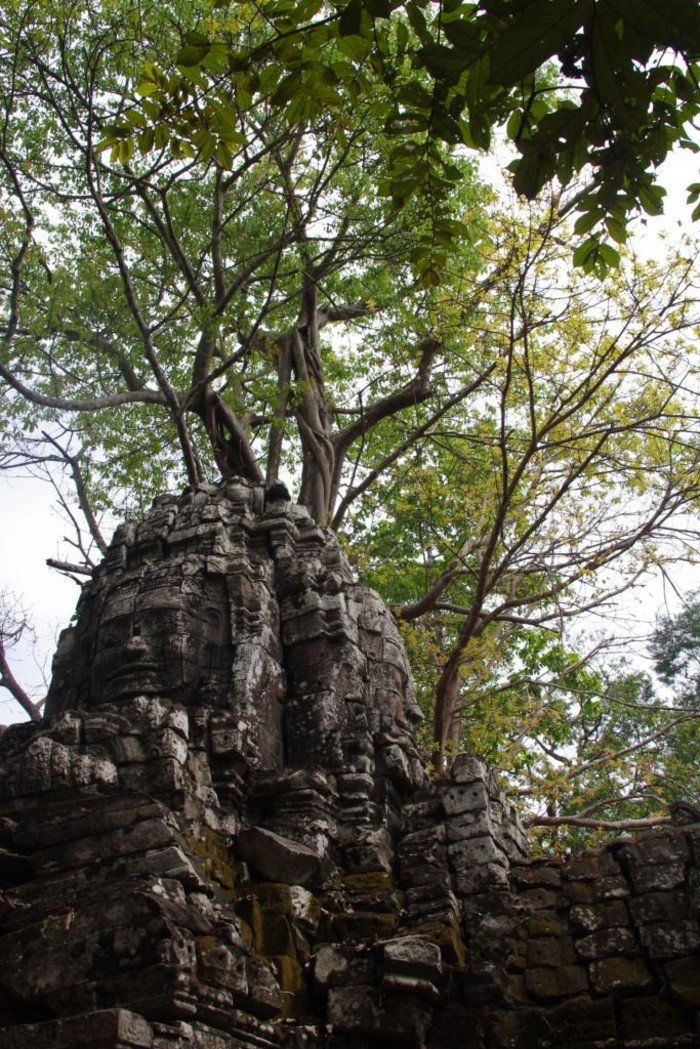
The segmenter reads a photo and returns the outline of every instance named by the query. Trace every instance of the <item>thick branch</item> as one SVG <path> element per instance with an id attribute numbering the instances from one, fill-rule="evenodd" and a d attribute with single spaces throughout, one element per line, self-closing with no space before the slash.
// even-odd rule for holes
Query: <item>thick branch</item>
<path id="1" fill-rule="evenodd" d="M 93 573 L 93 569 L 84 564 L 78 564 L 70 562 L 62 561 L 52 558 L 46 558 L 46 565 L 68 575 L 76 574 L 91 577 Z"/>
<path id="2" fill-rule="evenodd" d="M 265 479 L 253 452 L 242 424 L 230 407 L 214 392 L 210 390 L 206 394 L 205 403 L 204 420 L 217 464 L 224 478 L 242 476 L 260 484 Z"/>
<path id="3" fill-rule="evenodd" d="M 9 666 L 7 659 L 4 645 L 0 638 L 0 687 L 4 687 L 34 722 L 41 722 L 41 716 L 38 704 L 34 703 L 16 679 Z"/>
<path id="4" fill-rule="evenodd" d="M 12 388 L 28 401 L 39 406 L 71 411 L 97 411 L 131 403 L 147 403 L 165 406 L 168 402 L 162 392 L 151 390 L 136 390 L 97 397 L 84 399 L 67 398 L 44 395 L 28 387 L 9 370 L 0 363 L 0 376 Z"/>
<path id="5" fill-rule="evenodd" d="M 359 485 L 351 485 L 336 511 L 332 523 L 333 529 L 337 531 L 340 527 L 347 511 L 354 500 L 364 493 L 379 476 L 422 437 L 426 435 L 439 420 L 453 407 L 479 388 L 493 372 L 496 367 L 495 361 L 472 382 L 462 388 L 433 413 L 427 421 L 411 431 L 405 440 L 384 457 L 380 461 L 363 479 Z"/>
<path id="6" fill-rule="evenodd" d="M 392 607 L 392 612 L 396 617 L 405 621 L 410 621 L 423 615 L 435 608 L 441 595 L 448 587 L 455 577 L 465 572 L 464 561 L 467 556 L 477 550 L 483 541 L 483 537 L 468 539 L 460 549 L 456 557 L 430 588 L 428 592 L 417 601 L 401 606 Z"/>
<path id="7" fill-rule="evenodd" d="M 578 817 L 573 816 L 535 816 L 525 817 L 522 821 L 525 828 L 537 826 L 575 826 L 594 829 L 599 829 L 619 831 L 643 829 L 673 822 L 671 816 L 662 816 L 614 821 L 582 817 Z"/>
<path id="8" fill-rule="evenodd" d="M 359 418 L 335 435 L 334 440 L 336 451 L 336 457 L 344 458 L 346 452 L 353 442 L 385 418 L 392 416 L 406 408 L 424 402 L 430 395 L 430 374 L 435 357 L 442 344 L 431 338 L 425 338 L 420 345 L 421 356 L 416 375 L 398 391 L 379 399 L 362 412 Z"/>

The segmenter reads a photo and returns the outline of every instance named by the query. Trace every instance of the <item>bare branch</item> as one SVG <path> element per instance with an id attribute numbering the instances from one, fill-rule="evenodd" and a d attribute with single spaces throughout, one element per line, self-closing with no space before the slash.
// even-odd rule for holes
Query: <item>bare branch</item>
<path id="1" fill-rule="evenodd" d="M 631 819 L 616 821 L 574 816 L 542 816 L 534 815 L 524 817 L 522 821 L 523 825 L 526 829 L 537 826 L 570 826 L 594 829 L 618 831 L 637 830 L 645 829 L 671 823 L 673 818 L 667 815 L 652 816 L 647 818 Z"/>
<path id="2" fill-rule="evenodd" d="M 41 704 L 34 702 L 26 691 L 17 680 L 9 664 L 7 650 L 18 642 L 24 633 L 29 629 L 29 625 L 23 613 L 19 613 L 17 603 L 11 607 L 8 601 L 8 595 L 3 592 L 0 596 L 0 688 L 5 688 L 33 722 L 41 721 Z"/>

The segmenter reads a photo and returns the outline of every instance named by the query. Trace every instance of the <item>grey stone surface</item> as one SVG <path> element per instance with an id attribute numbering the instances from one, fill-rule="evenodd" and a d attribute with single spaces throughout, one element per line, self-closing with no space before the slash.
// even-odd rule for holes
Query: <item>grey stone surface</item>
<path id="1" fill-rule="evenodd" d="M 375 593 L 356 582 L 334 538 L 317 527 L 304 511 L 242 481 L 159 498 L 145 521 L 122 526 L 81 601 L 77 623 L 61 638 L 44 722 L 9 727 L 0 739 L 0 1049 L 393 1049 L 525 1049 L 537 1045 L 600 1049 L 696 1044 L 699 891 L 697 826 L 685 824 L 572 857 L 528 861 L 525 834 L 492 775 L 479 757 L 459 754 L 444 781 L 432 783 L 412 735 L 420 716 L 396 623 Z"/>

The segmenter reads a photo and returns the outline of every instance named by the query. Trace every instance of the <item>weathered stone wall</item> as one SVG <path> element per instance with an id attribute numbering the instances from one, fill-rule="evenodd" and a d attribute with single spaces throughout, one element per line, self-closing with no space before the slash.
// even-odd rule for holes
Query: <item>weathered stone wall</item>
<path id="1" fill-rule="evenodd" d="M 299 509 L 241 482 L 159 499 L 145 522 L 120 529 L 57 654 L 46 720 L 40 725 L 11 726 L 0 738 L 0 1049 L 128 1049 L 265 1049 L 269 1047 L 488 1049 L 561 1047 L 635 1049 L 697 1045 L 700 972 L 698 924 L 700 826 L 678 827 L 565 860 L 531 861 L 515 814 L 480 760 L 462 755 L 445 781 L 429 781 L 411 731 L 418 717 L 408 665 L 392 618 L 376 595 L 355 582 L 336 544 Z"/>

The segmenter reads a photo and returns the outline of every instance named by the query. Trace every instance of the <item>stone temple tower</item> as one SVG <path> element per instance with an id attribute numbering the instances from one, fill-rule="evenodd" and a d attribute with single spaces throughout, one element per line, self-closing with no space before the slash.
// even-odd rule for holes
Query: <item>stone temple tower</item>
<path id="1" fill-rule="evenodd" d="M 79 605 L 77 622 L 61 637 L 43 723 L 13 726 L 0 735 L 0 1049 L 258 1049 L 319 1046 L 325 1049 L 496 1049 L 556 1046 L 601 1049 L 697 1045 L 696 1013 L 700 1005 L 698 824 L 679 827 L 567 859 L 529 860 L 523 830 L 490 773 L 475 756 L 460 755 L 446 779 L 431 780 L 412 734 L 419 719 L 409 666 L 392 616 L 375 593 L 356 582 L 334 538 L 317 527 L 304 510 L 241 480 L 158 498 L 143 523 L 121 526 Z"/>

